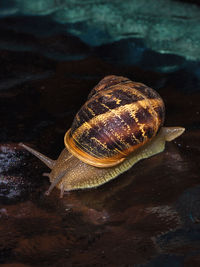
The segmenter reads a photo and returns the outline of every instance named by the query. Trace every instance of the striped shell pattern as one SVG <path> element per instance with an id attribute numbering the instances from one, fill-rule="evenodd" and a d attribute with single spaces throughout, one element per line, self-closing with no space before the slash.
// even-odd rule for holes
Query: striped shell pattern
<path id="1" fill-rule="evenodd" d="M 68 150 L 75 156 L 81 160 L 91 165 L 98 167 L 108 167 L 116 165 L 123 161 L 129 154 L 152 139 L 157 133 L 163 124 L 165 113 L 165 109 L 163 101 L 156 91 L 141 83 L 134 82 L 125 77 L 110 75 L 101 80 L 93 89 L 89 95 L 88 99 L 75 116 L 71 129 L 65 134 L 65 144 Z"/>

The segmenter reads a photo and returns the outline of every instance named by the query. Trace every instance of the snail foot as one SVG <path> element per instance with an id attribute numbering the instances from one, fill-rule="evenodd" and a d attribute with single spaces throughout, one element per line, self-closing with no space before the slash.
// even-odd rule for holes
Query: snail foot
<path id="1" fill-rule="evenodd" d="M 62 184 L 60 188 L 60 198 L 63 198 L 64 194 L 65 189 L 64 191 L 64 185 Z"/>

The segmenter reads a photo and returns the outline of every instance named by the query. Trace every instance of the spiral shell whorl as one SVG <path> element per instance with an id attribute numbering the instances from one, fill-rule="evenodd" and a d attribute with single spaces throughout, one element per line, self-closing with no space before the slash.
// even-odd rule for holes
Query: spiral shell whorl
<path id="1" fill-rule="evenodd" d="M 136 149 L 148 142 L 155 136 L 163 124 L 165 111 L 164 104 L 158 93 L 152 89 L 141 83 L 134 82 L 124 77 L 111 75 L 106 77 L 100 81 L 98 85 L 93 89 L 89 95 L 88 100 L 77 113 L 73 122 L 71 129 L 65 136 L 65 143 L 70 152 L 82 160 L 89 164 L 100 167 L 104 167 L 113 166 L 124 160 L 126 156 Z"/>

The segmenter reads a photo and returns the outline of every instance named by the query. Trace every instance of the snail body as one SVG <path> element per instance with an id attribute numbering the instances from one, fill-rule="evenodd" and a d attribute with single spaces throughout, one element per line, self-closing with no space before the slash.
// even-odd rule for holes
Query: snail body
<path id="1" fill-rule="evenodd" d="M 65 191 L 95 187 L 99 186 L 111 180 L 130 168 L 137 162 L 142 159 L 147 158 L 163 151 L 165 147 L 165 142 L 170 141 L 181 135 L 185 129 L 181 127 L 163 127 L 165 113 L 165 109 L 163 101 L 157 92 L 143 84 L 134 82 L 124 77 L 111 75 L 104 78 L 99 83 L 90 93 L 86 102 L 77 113 L 71 127 L 65 135 L 64 142 L 66 147 L 55 162 L 40 153 L 25 145 L 20 144 L 26 149 L 45 163 L 51 170 L 50 174 L 46 174 L 50 179 L 51 185 L 47 193 L 48 195 L 56 185 L 61 191 L 61 197 Z"/>

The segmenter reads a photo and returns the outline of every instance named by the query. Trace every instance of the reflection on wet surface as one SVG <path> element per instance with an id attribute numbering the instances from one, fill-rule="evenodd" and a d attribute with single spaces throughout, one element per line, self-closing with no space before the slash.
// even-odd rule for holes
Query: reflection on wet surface
<path id="1" fill-rule="evenodd" d="M 0 50 L 0 56 L 4 62 L 5 75 L 1 74 L 2 86 L 0 92 L 1 129 L 0 136 L 0 248 L 0 262 L 6 266 L 52 266 L 169 266 L 173 263 L 177 266 L 198 266 L 200 262 L 200 179 L 199 165 L 200 159 L 199 137 L 200 133 L 200 98 L 199 81 L 191 78 L 190 72 L 181 71 L 171 74 L 166 74 L 143 70 L 133 66 L 121 67 L 107 62 L 95 55 L 79 60 L 61 62 L 47 58 L 31 51 L 21 52 L 8 51 Z M 63 199 L 59 199 L 59 191 L 55 188 L 49 197 L 43 196 L 49 185 L 48 179 L 41 174 L 48 170 L 42 163 L 17 145 L 22 141 L 37 149 L 51 158 L 57 158 L 63 147 L 63 135 L 70 126 L 74 115 L 85 100 L 91 88 L 103 77 L 109 74 L 124 75 L 134 80 L 146 83 L 159 91 L 166 104 L 166 126 L 186 126 L 186 132 L 174 142 L 168 143 L 164 152 L 153 157 L 142 161 L 116 179 L 96 189 L 66 193 Z M 74 47 L 79 47 L 80 43 L 73 39 Z M 183 80 L 185 87 L 183 91 Z"/>

